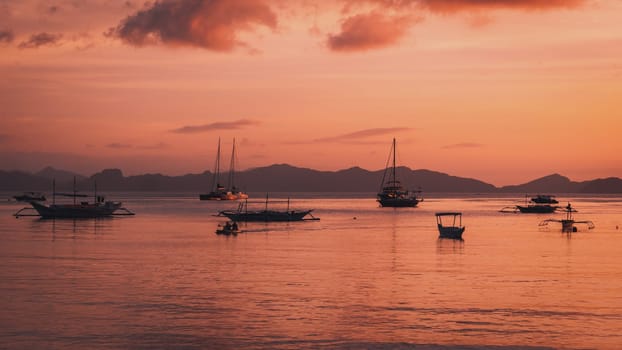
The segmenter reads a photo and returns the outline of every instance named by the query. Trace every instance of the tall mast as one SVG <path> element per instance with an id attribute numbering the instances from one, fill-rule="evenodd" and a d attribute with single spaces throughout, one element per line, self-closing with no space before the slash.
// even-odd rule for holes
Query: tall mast
<path id="1" fill-rule="evenodd" d="M 228 187 L 229 190 L 233 191 L 234 186 L 235 156 L 235 139 L 234 137 L 233 142 L 231 157 L 229 170 Z"/>
<path id="2" fill-rule="evenodd" d="M 395 182 L 396 178 L 396 140 L 397 139 L 393 138 L 393 160 L 392 177 L 392 181 Z"/>
<path id="3" fill-rule="evenodd" d="M 76 202 L 76 178 L 74 175 L 73 180 L 73 203 L 75 206 Z"/>
<path id="4" fill-rule="evenodd" d="M 219 178 L 220 158 L 220 137 L 218 140 L 217 154 L 215 164 L 215 170 L 213 179 L 213 183 L 212 187 L 213 191 L 216 191 L 219 184 Z"/>

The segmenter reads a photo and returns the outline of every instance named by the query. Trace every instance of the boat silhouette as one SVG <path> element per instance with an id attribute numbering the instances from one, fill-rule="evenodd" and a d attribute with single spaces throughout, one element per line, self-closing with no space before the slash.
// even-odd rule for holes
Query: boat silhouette
<path id="1" fill-rule="evenodd" d="M 462 212 L 439 212 L 435 214 L 437 222 L 437 226 L 439 231 L 439 237 L 441 238 L 462 239 L 462 235 L 465 229 L 462 225 Z M 453 217 L 452 225 L 444 225 L 442 217 Z"/>
<path id="2" fill-rule="evenodd" d="M 287 208 L 284 210 L 275 210 L 269 208 L 269 202 L 267 194 L 265 202 L 255 202 L 256 204 L 261 203 L 264 205 L 264 209 L 250 210 L 248 208 L 249 200 L 239 203 L 238 208 L 234 210 L 224 210 L 219 212 L 217 216 L 224 216 L 235 222 L 249 221 L 262 222 L 284 222 L 293 221 L 316 220 L 320 220 L 311 214 L 314 209 L 306 209 L 302 210 L 290 209 L 290 199 L 287 200 Z M 306 216 L 310 216 L 310 218 L 306 218 Z"/>
<path id="3" fill-rule="evenodd" d="M 219 137 L 218 143 L 216 160 L 215 162 L 212 189 L 209 193 L 199 195 L 199 200 L 230 200 L 247 199 L 248 195 L 237 188 L 234 183 L 235 165 L 236 154 L 235 151 L 235 139 L 233 139 L 233 144 L 228 179 L 228 186 L 226 187 L 220 184 L 220 166 L 221 144 Z"/>
<path id="4" fill-rule="evenodd" d="M 13 215 L 17 218 L 24 216 L 39 216 L 44 219 L 53 218 L 93 218 L 123 215 L 134 215 L 134 213 L 123 207 L 122 202 L 106 201 L 104 196 L 97 195 L 96 183 L 92 203 L 87 200 L 76 200 L 79 198 L 88 198 L 89 196 L 85 194 L 79 194 L 76 190 L 76 181 L 74 176 L 73 189 L 73 193 L 57 193 L 55 190 L 55 181 L 53 181 L 53 191 L 52 204 L 48 205 L 43 204 L 36 201 L 29 201 L 31 207 L 23 208 Z M 56 204 L 56 196 L 70 197 L 74 199 L 71 203 Z M 33 209 L 37 214 L 32 213 Z"/>
<path id="5" fill-rule="evenodd" d="M 394 137 L 391 149 L 381 184 L 381 189 L 377 195 L 377 202 L 379 202 L 381 207 L 415 207 L 424 199 L 416 195 L 422 191 L 410 191 L 404 188 L 396 176 L 396 140 Z M 392 165 L 389 167 L 389 161 L 392 157 Z"/>

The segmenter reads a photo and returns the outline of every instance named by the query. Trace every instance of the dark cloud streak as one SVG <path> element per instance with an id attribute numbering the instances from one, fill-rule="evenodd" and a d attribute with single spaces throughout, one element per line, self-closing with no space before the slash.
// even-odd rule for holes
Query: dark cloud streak
<path id="1" fill-rule="evenodd" d="M 481 148 L 485 146 L 482 144 L 469 142 L 465 142 L 463 143 L 458 143 L 454 144 L 446 145 L 441 148 L 445 149 L 466 149 Z"/>
<path id="2" fill-rule="evenodd" d="M 114 142 L 116 143 L 111 143 L 106 145 L 106 147 L 114 149 L 126 149 L 133 148 L 133 146 L 129 144 L 118 143 Z"/>
<path id="3" fill-rule="evenodd" d="M 187 134 L 207 132 L 217 130 L 234 130 L 243 128 L 248 126 L 252 126 L 259 125 L 259 122 L 251 120 L 245 119 L 238 120 L 230 122 L 217 122 L 209 124 L 201 125 L 189 126 L 185 126 L 170 131 L 174 133 Z"/>
<path id="4" fill-rule="evenodd" d="M 411 128 L 403 127 L 395 127 L 393 128 L 375 128 L 362 130 L 346 134 L 331 137 L 327 137 L 313 140 L 316 142 L 343 142 L 354 141 L 368 138 L 377 136 L 381 136 L 403 132 L 411 130 Z"/>
<path id="5" fill-rule="evenodd" d="M 53 45 L 57 44 L 60 40 L 62 38 L 62 34 L 52 34 L 44 32 L 39 33 L 31 35 L 29 39 L 26 41 L 21 42 L 18 46 L 18 48 L 22 49 L 37 48 L 42 46 Z"/>

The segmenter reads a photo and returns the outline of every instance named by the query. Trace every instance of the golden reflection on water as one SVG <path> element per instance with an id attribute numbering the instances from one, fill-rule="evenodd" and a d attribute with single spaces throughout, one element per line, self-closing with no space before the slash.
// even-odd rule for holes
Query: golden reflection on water
<path id="1" fill-rule="evenodd" d="M 499 214 L 497 210 L 507 204 L 507 199 L 428 199 L 417 209 L 377 208 L 372 199 L 309 199 L 297 201 L 300 207 L 315 207 L 319 222 L 242 224 L 243 233 L 234 238 L 213 234 L 221 219 L 210 215 L 227 204 L 199 202 L 189 198 L 166 198 L 155 201 L 128 200 L 127 206 L 138 212 L 136 217 L 99 220 L 58 220 L 14 219 L 8 215 L 14 208 L 7 205 L 0 207 L 0 267 L 0 306 L 5 312 L 0 321 L 0 334 L 8 348 L 41 347 L 168 348 L 172 347 L 265 348 L 328 347 L 341 348 L 391 348 L 398 344 L 437 344 L 449 350 L 463 345 L 546 346 L 558 348 L 616 349 L 622 342 L 622 281 L 618 270 L 622 253 L 622 235 L 619 229 L 622 200 L 604 201 L 586 198 L 573 200 L 582 215 L 596 223 L 596 230 L 573 234 L 539 230 L 538 222 L 549 215 Z M 439 239 L 433 212 L 445 210 L 462 210 L 466 229 L 463 241 Z"/>

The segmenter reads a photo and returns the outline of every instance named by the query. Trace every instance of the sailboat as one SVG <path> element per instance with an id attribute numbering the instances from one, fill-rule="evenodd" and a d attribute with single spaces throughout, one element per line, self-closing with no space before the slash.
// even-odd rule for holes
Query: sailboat
<path id="1" fill-rule="evenodd" d="M 394 137 L 389 157 L 390 160 L 392 155 L 392 166 L 388 167 L 388 161 L 384 172 L 380 191 L 377 195 L 378 199 L 377 200 L 382 207 L 416 207 L 419 202 L 423 201 L 423 198 L 417 197 L 417 191 L 409 191 L 402 186 L 400 181 L 397 180 L 396 175 L 396 141 Z M 385 182 L 387 178 L 387 172 L 389 176 L 388 180 Z"/>
<path id="2" fill-rule="evenodd" d="M 220 137 L 218 141 L 217 153 L 214 170 L 212 185 L 212 191 L 208 193 L 199 195 L 199 200 L 221 200 L 223 196 L 226 192 L 225 187 L 221 185 L 219 180 L 220 172 L 220 154 L 221 150 Z"/>
<path id="3" fill-rule="evenodd" d="M 228 181 L 228 186 L 226 191 L 221 196 L 221 200 L 230 200 L 247 199 L 249 195 L 241 191 L 236 187 L 234 183 L 236 154 L 235 151 L 236 150 L 235 145 L 235 137 L 233 143 L 230 163 Z"/>

